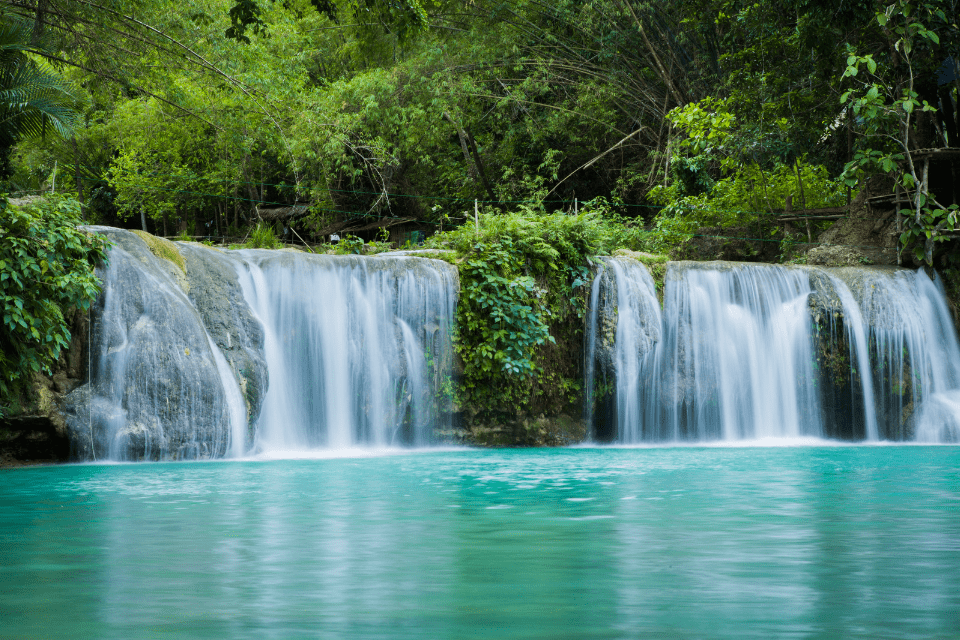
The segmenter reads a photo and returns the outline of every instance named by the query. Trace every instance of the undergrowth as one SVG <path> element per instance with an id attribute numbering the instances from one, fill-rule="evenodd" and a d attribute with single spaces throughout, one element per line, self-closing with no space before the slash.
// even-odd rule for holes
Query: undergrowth
<path id="1" fill-rule="evenodd" d="M 357 236 L 347 235 L 334 244 L 328 252 L 335 255 L 373 255 L 392 250 L 393 246 L 389 241 L 389 231 L 385 228 L 381 230 L 379 239 L 365 242 Z"/>
<path id="2" fill-rule="evenodd" d="M 247 248 L 268 249 L 277 249 L 283 246 L 277 237 L 272 226 L 261 222 L 251 230 L 248 241 L 243 245 Z"/>

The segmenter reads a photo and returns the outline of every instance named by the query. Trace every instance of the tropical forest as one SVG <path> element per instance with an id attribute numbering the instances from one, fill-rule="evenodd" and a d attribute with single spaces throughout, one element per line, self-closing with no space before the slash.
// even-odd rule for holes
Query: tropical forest
<path id="1" fill-rule="evenodd" d="M 1 0 L 0 25 L 0 636 L 14 638 L 737 638 L 948 638 L 960 629 L 960 2 L 940 0 Z"/>

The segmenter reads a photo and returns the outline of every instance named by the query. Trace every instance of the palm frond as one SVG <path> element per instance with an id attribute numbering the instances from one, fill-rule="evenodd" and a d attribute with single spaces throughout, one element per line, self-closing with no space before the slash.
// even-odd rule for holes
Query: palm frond
<path id="1" fill-rule="evenodd" d="M 72 85 L 58 74 L 43 60 L 30 53 L 39 50 L 37 43 L 32 43 L 32 22 L 4 15 L 0 27 L 0 138 L 9 141 L 15 141 L 26 137 L 41 136 L 49 129 L 62 136 L 69 136 L 78 125 L 79 116 L 71 106 L 76 100 Z"/>

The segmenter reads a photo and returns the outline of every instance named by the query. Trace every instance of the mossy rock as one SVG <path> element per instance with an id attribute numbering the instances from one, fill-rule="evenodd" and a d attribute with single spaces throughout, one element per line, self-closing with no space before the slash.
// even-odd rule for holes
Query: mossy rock
<path id="1" fill-rule="evenodd" d="M 163 238 L 159 238 L 141 230 L 130 230 L 145 242 L 153 255 L 161 259 L 167 260 L 175 265 L 186 275 L 186 264 L 176 245 L 172 242 Z"/>
<path id="2" fill-rule="evenodd" d="M 658 299 L 662 306 L 663 302 L 664 284 L 665 277 L 667 270 L 667 264 L 670 260 L 669 256 L 661 254 L 655 254 L 644 252 L 633 251 L 625 249 L 618 249 L 612 254 L 616 257 L 626 257 L 638 261 L 646 266 L 654 282 Z"/>
<path id="3" fill-rule="evenodd" d="M 587 437 L 586 425 L 580 417 L 564 414 L 531 416 L 533 415 L 489 417 L 485 420 L 479 420 L 475 414 L 464 416 L 466 424 L 462 428 L 435 432 L 438 442 L 442 444 L 454 444 L 484 447 L 549 447 L 566 446 L 583 442 Z"/>

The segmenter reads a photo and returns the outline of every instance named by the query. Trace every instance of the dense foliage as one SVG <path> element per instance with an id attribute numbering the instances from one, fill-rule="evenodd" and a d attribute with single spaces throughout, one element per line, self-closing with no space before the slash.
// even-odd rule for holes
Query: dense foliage
<path id="1" fill-rule="evenodd" d="M 918 260 L 933 266 L 936 244 L 953 239 L 947 233 L 958 229 L 958 202 L 942 205 L 930 191 L 927 172 L 910 153 L 918 147 L 958 146 L 957 104 L 952 90 L 931 92 L 935 72 L 937 84 L 951 75 L 960 88 L 960 57 L 958 51 L 957 7 L 941 2 L 913 2 L 898 0 L 877 13 L 876 22 L 884 29 L 893 45 L 893 59 L 874 53 L 862 54 L 850 47 L 842 76 L 846 90 L 840 99 L 860 121 L 863 141 L 844 169 L 849 184 L 855 185 L 861 176 L 876 173 L 892 176 L 896 187 L 910 202 L 911 215 L 900 238 L 903 248 L 912 249 Z M 950 268 L 960 266 L 956 252 L 940 250 Z M 950 54 L 938 70 L 931 67 L 944 52 Z M 931 118 L 937 112 L 937 103 L 943 112 Z"/>
<path id="2" fill-rule="evenodd" d="M 580 387 L 579 362 L 560 362 L 579 354 L 586 295 L 590 282 L 590 257 L 610 252 L 632 236 L 639 243 L 639 234 L 604 214 L 603 207 L 587 204 L 582 211 L 549 213 L 528 207 L 514 213 L 491 211 L 479 215 L 475 223 L 431 237 L 427 244 L 456 252 L 461 284 L 457 323 L 456 347 L 463 359 L 460 402 L 467 406 L 502 412 L 543 402 L 556 410 L 575 400 Z M 565 342 L 558 350 L 558 340 Z"/>
<path id="3" fill-rule="evenodd" d="M 95 265 L 106 258 L 105 238 L 76 228 L 80 221 L 79 206 L 76 200 L 68 197 L 53 197 L 22 207 L 10 205 L 4 196 L 0 201 L 0 295 L 3 316 L 0 328 L 0 412 L 8 395 L 32 373 L 41 372 L 50 373 L 50 368 L 70 342 L 71 335 L 66 315 L 73 310 L 86 310 L 99 292 L 99 283 L 94 273 Z"/>
<path id="4" fill-rule="evenodd" d="M 904 70 L 893 45 L 902 37 L 875 17 L 886 8 L 869 0 L 755 3 L 732 0 L 641 2 L 630 0 L 575 2 L 428 0 L 380 4 L 350 0 L 194 0 L 186 4 L 162 0 L 79 3 L 63 0 L 17 0 L 8 10 L 56 45 L 43 49 L 66 78 L 82 82 L 82 125 L 75 137 L 53 144 L 22 144 L 15 154 L 12 190 L 47 186 L 57 165 L 90 212 L 103 222 L 144 226 L 164 234 L 231 235 L 256 218 L 257 207 L 309 200 L 313 214 L 304 228 L 317 233 L 342 218 L 414 218 L 428 227 L 458 223 L 474 198 L 504 205 L 516 200 L 540 200 L 549 211 L 577 199 L 607 198 L 621 214 L 653 219 L 659 209 L 625 206 L 651 204 L 651 189 L 679 185 L 675 197 L 710 196 L 712 185 L 743 170 L 771 173 L 802 161 L 835 180 L 850 157 L 848 134 L 868 134 L 867 121 L 846 122 L 840 99 L 848 50 L 879 64 L 888 86 L 899 86 Z M 920 18 L 939 43 L 916 48 L 911 60 L 918 98 L 935 106 L 957 91 L 937 84 L 936 67 L 957 50 L 956 32 L 954 2 L 942 1 Z M 685 143 L 692 137 L 710 138 L 715 130 L 726 138 L 708 159 Z M 898 2 L 900 14 L 917 3 Z"/>
<path id="5" fill-rule="evenodd" d="M 26 137 L 43 135 L 48 127 L 60 135 L 68 135 L 77 123 L 77 113 L 70 105 L 76 100 L 68 83 L 51 69 L 44 59 L 29 54 L 31 50 L 50 54 L 53 49 L 50 39 L 34 33 L 33 22 L 13 16 L 3 15 L 0 25 L 0 179 L 6 179 L 11 173 L 9 158 L 12 147 Z"/>
<path id="6" fill-rule="evenodd" d="M 409 227 L 458 252 L 465 293 L 461 305 L 460 353 L 471 353 L 464 381 L 472 401 L 527 397 L 560 368 L 543 366 L 558 342 L 577 339 L 554 334 L 582 311 L 581 287 L 590 256 L 622 247 L 668 253 L 692 238 L 729 231 L 789 247 L 812 244 L 830 221 L 788 227 L 775 221 L 783 212 L 845 206 L 868 179 L 904 193 L 911 213 L 899 239 L 907 257 L 958 273 L 957 208 L 937 199 L 910 153 L 919 147 L 957 146 L 960 39 L 958 0 L 790 0 L 761 3 L 742 0 L 555 0 L 398 0 L 390 3 L 364 0 L 115 0 L 10 0 L 0 15 L 0 109 L 9 114 L 0 124 L 0 159 L 10 164 L 2 189 L 17 193 L 67 189 L 81 202 L 86 219 L 171 236 L 230 238 L 247 246 L 277 246 L 277 235 L 318 242 L 338 233 L 340 253 L 370 253 L 410 238 Z M 262 209 L 300 203 L 309 212 L 269 228 Z M 553 390 L 574 384 L 560 373 Z M 474 224 L 474 206 L 485 211 Z"/>

